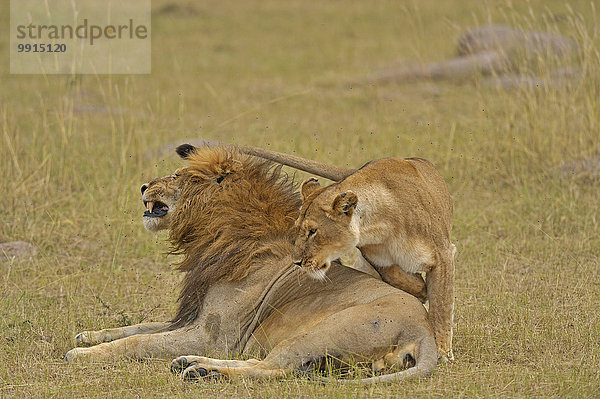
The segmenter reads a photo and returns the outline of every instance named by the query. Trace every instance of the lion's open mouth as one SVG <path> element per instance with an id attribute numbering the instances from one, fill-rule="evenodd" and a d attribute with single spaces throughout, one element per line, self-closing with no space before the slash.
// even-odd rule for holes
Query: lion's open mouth
<path id="1" fill-rule="evenodd" d="M 165 204 L 159 201 L 144 201 L 144 204 L 147 209 L 142 216 L 147 217 L 163 217 L 168 213 L 169 207 Z"/>

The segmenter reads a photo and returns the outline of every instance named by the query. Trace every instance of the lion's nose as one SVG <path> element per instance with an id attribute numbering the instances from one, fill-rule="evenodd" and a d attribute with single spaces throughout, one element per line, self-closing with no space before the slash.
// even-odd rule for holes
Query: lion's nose
<path id="1" fill-rule="evenodd" d="M 143 184 L 141 187 L 141 194 L 143 195 L 146 190 L 147 190 L 148 186 L 148 184 Z"/>

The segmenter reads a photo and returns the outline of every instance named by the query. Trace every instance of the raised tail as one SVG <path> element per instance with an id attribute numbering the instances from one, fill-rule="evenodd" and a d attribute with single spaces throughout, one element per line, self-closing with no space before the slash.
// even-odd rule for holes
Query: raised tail
<path id="1" fill-rule="evenodd" d="M 322 382 L 330 382 L 334 381 L 343 383 L 354 384 L 365 384 L 365 385 L 381 383 L 389 383 L 401 381 L 414 378 L 422 378 L 427 377 L 432 374 L 437 364 L 438 355 L 435 340 L 432 335 L 427 335 L 421 340 L 415 366 L 405 370 L 393 373 L 360 379 L 342 379 L 334 380 L 326 378 L 321 379 Z"/>
<path id="2" fill-rule="evenodd" d="M 335 181 L 341 180 L 353 174 L 356 170 L 336 166 L 315 161 L 292 155 L 264 149 L 250 146 L 239 146 L 239 150 L 244 153 L 250 155 L 266 159 L 325 178 Z"/>
<path id="3" fill-rule="evenodd" d="M 349 169 L 315 161 L 292 155 L 264 149 L 258 147 L 248 146 L 233 146 L 243 153 L 249 155 L 269 160 L 278 163 L 322 177 L 335 181 L 339 181 L 356 172 L 356 169 Z M 194 144 L 199 145 L 204 145 L 209 147 L 218 146 L 231 146 L 231 145 L 215 141 L 201 139 L 203 140 L 195 140 Z M 177 148 L 177 153 L 184 158 L 195 148 L 192 144 L 183 144 Z"/>

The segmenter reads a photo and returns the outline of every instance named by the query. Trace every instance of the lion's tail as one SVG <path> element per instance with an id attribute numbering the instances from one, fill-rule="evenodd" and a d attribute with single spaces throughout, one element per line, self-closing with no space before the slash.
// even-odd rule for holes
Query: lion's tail
<path id="1" fill-rule="evenodd" d="M 405 370 L 389 374 L 360 379 L 343 379 L 337 380 L 338 382 L 364 384 L 389 383 L 401 381 L 413 378 L 421 378 L 428 377 L 434 370 L 437 364 L 438 355 L 437 352 L 437 348 L 434 337 L 431 335 L 427 335 L 421 340 L 415 366 Z M 331 382 L 330 379 L 324 378 L 322 382 Z"/>

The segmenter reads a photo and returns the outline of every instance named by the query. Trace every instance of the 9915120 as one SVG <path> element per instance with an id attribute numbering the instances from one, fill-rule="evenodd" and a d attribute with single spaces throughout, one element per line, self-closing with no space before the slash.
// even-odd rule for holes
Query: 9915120
<path id="1" fill-rule="evenodd" d="M 17 45 L 17 49 L 19 53 L 30 53 L 28 52 L 37 53 L 64 53 L 67 49 L 66 44 L 61 44 L 57 43 L 53 44 L 31 44 L 27 43 L 25 44 L 21 43 Z"/>

